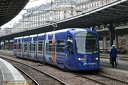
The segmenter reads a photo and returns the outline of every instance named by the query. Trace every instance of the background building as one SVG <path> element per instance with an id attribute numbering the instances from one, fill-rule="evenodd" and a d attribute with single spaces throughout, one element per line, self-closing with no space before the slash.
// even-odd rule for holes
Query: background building
<path id="1" fill-rule="evenodd" d="M 63 19 L 71 17 L 75 15 L 76 15 L 76 9 L 75 11 L 76 6 L 74 5 L 76 5 L 76 1 L 74 0 L 53 0 L 55 1 L 51 2 L 38 6 L 28 9 L 27 8 L 27 12 L 23 15 L 22 16 L 22 20 L 18 21 L 20 22 L 16 24 L 18 25 L 14 25 L 13 28 L 13 32 L 16 32 L 16 29 L 18 32 L 20 28 L 20 31 L 30 29 L 36 28 L 42 26 L 44 26 L 52 23 L 49 22 L 56 22 Z"/>
<path id="2" fill-rule="evenodd" d="M 12 28 L 5 28 L 0 30 L 1 34 L 5 35 L 8 34 L 12 33 Z"/>

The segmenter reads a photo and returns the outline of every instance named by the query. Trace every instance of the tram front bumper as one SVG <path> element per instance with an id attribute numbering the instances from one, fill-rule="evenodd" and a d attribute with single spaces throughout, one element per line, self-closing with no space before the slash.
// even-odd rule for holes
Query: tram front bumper
<path id="1" fill-rule="evenodd" d="M 66 64 L 67 68 L 68 68 L 72 70 L 98 70 L 100 66 L 100 62 L 99 61 L 93 62 L 88 62 L 90 63 L 83 61 L 72 62 L 74 61 L 70 62 L 72 61 L 68 62 L 67 66 Z"/>

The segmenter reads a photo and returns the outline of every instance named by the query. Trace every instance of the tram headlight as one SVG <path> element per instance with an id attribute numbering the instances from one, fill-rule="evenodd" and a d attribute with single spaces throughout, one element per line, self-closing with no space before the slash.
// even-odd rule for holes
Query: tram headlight
<path id="1" fill-rule="evenodd" d="M 100 58 L 97 57 L 95 58 L 92 59 L 94 60 L 98 60 Z"/>
<path id="2" fill-rule="evenodd" d="M 78 60 L 86 60 L 86 58 L 78 58 Z"/>

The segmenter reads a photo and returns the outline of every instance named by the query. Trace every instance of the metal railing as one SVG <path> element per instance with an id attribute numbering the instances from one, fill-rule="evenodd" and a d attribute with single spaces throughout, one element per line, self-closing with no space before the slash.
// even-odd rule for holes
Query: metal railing
<path id="1" fill-rule="evenodd" d="M 79 14 L 85 12 L 91 11 L 92 10 L 97 9 L 109 4 L 119 1 L 122 1 L 120 0 L 95 0 L 91 1 L 91 0 L 85 3 L 85 1 L 84 1 L 77 3 L 78 9 L 77 7 L 78 12 L 79 10 L 82 11 L 77 14 Z M 80 9 L 79 6 L 82 6 Z"/>

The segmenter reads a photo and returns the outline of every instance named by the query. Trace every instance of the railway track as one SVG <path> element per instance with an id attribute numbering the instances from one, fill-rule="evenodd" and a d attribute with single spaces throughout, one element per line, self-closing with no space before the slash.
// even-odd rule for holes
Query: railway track
<path id="1" fill-rule="evenodd" d="M 19 68 L 15 66 L 14 67 L 16 68 L 26 76 L 31 80 L 32 80 L 32 82 L 28 81 L 27 80 L 28 84 L 33 85 L 41 85 L 37 82 L 36 81 L 33 77 L 32 79 L 32 76 L 31 76 L 26 72 Z"/>
<path id="2" fill-rule="evenodd" d="M 52 68 L 56 69 L 56 71 L 52 73 L 51 74 L 57 77 L 67 83 L 65 84 L 61 84 L 62 85 L 66 85 L 66 84 L 69 85 L 95 85 L 95 83 L 94 82 L 87 79 L 81 77 L 81 78 L 76 77 L 74 73 L 73 75 L 71 70 L 71 73 L 68 71 L 65 72 L 64 70 L 62 71 L 63 70 L 58 68 L 54 66 L 49 65 L 51 66 L 47 65 L 49 66 L 45 65 L 41 66 L 37 66 L 37 63 L 36 66 L 38 68 L 38 69 L 43 68 L 46 66 L 49 68 L 50 68 L 54 69 Z M 12 60 L 19 61 L 19 59 L 21 63 L 22 62 L 29 64 L 31 63 L 35 63 L 35 62 L 22 59 L 17 58 L 13 56 L 9 57 L 9 55 L 4 56 L 5 54 L 2 56 L 1 54 L 1 58 L 6 59 L 6 58 L 10 60 L 11 59 Z M 48 70 L 49 69 L 46 70 L 44 71 L 49 73 Z M 30 64 L 33 65 L 34 68 L 35 66 L 34 64 Z M 56 75 L 59 74 L 59 77 Z M 42 85 L 46 85 L 47 84 L 44 84 Z M 51 85 L 51 84 L 49 84 L 47 85 Z M 53 83 L 52 85 L 55 85 Z M 6 61 L 8 61 L 7 59 Z"/>
<path id="3" fill-rule="evenodd" d="M 76 76 L 80 77 L 85 78 L 94 82 L 98 84 L 105 85 L 128 85 L 128 82 L 118 79 L 114 78 L 110 76 L 98 73 L 94 72 L 88 72 L 87 74 L 81 73 L 83 74 L 76 73 L 75 72 Z M 90 75 L 91 75 L 91 76 L 90 77 Z"/>
<path id="4" fill-rule="evenodd" d="M 109 75 L 110 76 L 101 74 L 98 74 L 103 72 L 100 72 L 96 73 L 96 72 L 94 73 L 90 72 L 92 73 L 85 72 L 83 74 L 74 72 L 76 73 L 73 74 L 73 72 L 67 72 L 68 75 L 69 73 L 69 75 L 73 76 L 73 77 L 73 81 L 77 82 L 75 81 L 77 80 L 79 80 L 79 82 L 79 84 L 72 84 L 75 82 L 70 83 L 70 84 L 68 82 L 72 80 L 71 77 L 69 80 L 67 76 L 65 76 L 64 76 L 67 73 L 64 73 L 63 71 L 63 74 L 59 74 L 61 71 L 55 71 L 55 73 L 60 75 L 60 76 L 63 75 L 61 78 L 59 79 L 61 79 L 65 82 L 68 83 L 68 85 L 88 85 L 89 83 L 89 85 L 93 85 L 97 84 L 95 85 L 128 85 L 128 82 L 123 81 L 123 79 L 121 80 L 118 76 L 118 78 L 117 80 L 115 76 L 112 77 Z M 20 59 L 14 57 L 13 55 L 13 60 L 14 58 L 17 59 L 19 59 L 15 61 L 17 61 Z M 90 84 L 91 82 L 95 83 L 96 84 L 91 84 Z M 61 70 L 57 68 L 57 67 L 55 68 L 59 70 Z M 87 83 L 83 83 L 86 82 L 87 79 Z M 60 85 L 64 85 L 66 84 L 62 84 Z M 43 66 L 40 67 L 43 68 Z M 46 71 L 44 72 L 49 72 L 47 71 Z M 55 75 L 53 76 L 58 76 L 56 75 Z M 11 59 L 10 57 L 9 59 Z M 50 66 L 49 68 L 51 68 Z M 73 75 L 75 75 L 74 77 Z M 67 78 L 68 80 L 66 80 Z M 79 79 L 81 79 L 80 81 Z M 64 77 L 63 79 L 63 76 Z"/>
<path id="5" fill-rule="evenodd" d="M 2 58 L 9 62 L 18 69 L 30 78 L 34 83 L 34 85 L 47 85 L 45 84 L 50 85 L 52 84 L 53 85 L 68 85 L 66 83 L 55 77 L 45 72 L 41 71 L 40 70 L 35 68 L 36 67 L 30 66 L 28 65 L 20 62 L 5 58 Z"/>

